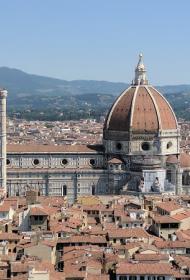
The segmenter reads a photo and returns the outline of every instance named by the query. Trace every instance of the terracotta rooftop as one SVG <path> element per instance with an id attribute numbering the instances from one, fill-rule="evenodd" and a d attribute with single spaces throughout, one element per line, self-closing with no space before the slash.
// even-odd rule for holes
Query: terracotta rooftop
<path id="1" fill-rule="evenodd" d="M 167 202 L 162 202 L 157 204 L 157 208 L 158 206 L 159 208 L 168 212 L 170 212 L 184 208 L 182 206 L 178 204 L 174 201 L 165 201 Z"/>
<path id="2" fill-rule="evenodd" d="M 58 207 L 62 207 L 65 203 L 65 197 L 55 196 L 52 197 L 48 196 L 38 196 L 38 203 L 39 201 L 41 205 L 45 206 Z"/>
<path id="3" fill-rule="evenodd" d="M 41 145 L 30 145 L 12 144 L 8 144 L 7 147 L 7 153 L 52 153 L 95 153 L 100 152 L 102 151 L 102 147 L 97 145 L 98 146 L 86 145 Z"/>
<path id="4" fill-rule="evenodd" d="M 5 233 L 0 233 L 0 240 L 9 240 L 7 241 L 12 240 L 20 240 L 21 238 L 22 237 L 14 233 L 9 233 L 3 232 Z"/>
<path id="5" fill-rule="evenodd" d="M 164 241 L 155 241 L 155 243 L 154 243 L 156 247 L 160 249 L 173 248 L 190 248 L 190 241 L 177 241 L 179 240 L 173 241 L 166 241 L 162 240 Z"/>
<path id="6" fill-rule="evenodd" d="M 136 254 L 134 255 L 134 259 L 140 261 L 165 261 L 163 260 L 168 261 L 169 259 L 169 255 L 167 254 L 156 254 L 158 253 L 151 254 L 147 253 L 149 254 L 145 254 L 141 253 L 142 254 Z"/>
<path id="7" fill-rule="evenodd" d="M 105 237 L 101 236 L 96 236 L 88 235 L 84 236 L 80 235 L 74 235 L 76 236 L 72 236 L 68 238 L 60 239 L 59 238 L 58 243 L 80 243 L 97 244 L 106 244 L 107 242 Z"/>
<path id="8" fill-rule="evenodd" d="M 151 236 L 142 228 L 127 228 L 125 229 L 113 229 L 108 232 L 109 237 L 112 238 L 147 238 Z"/>
<path id="9" fill-rule="evenodd" d="M 58 211 L 56 208 L 45 206 L 41 207 L 31 207 L 30 210 L 30 215 L 35 216 L 46 216 L 54 214 Z"/>
<path id="10" fill-rule="evenodd" d="M 28 272 L 29 267 L 29 263 L 16 262 L 12 262 L 14 263 L 11 263 L 11 272 L 15 273 L 14 272 L 20 273 L 27 272 Z"/>
<path id="11" fill-rule="evenodd" d="M 125 250 L 135 249 L 133 248 L 137 249 L 141 247 L 141 242 L 128 242 L 124 245 L 123 245 L 116 243 L 112 244 L 112 247 L 116 250 L 122 249 L 122 250 L 126 249 Z"/>
<path id="12" fill-rule="evenodd" d="M 174 259 L 177 265 L 178 263 L 179 267 L 183 267 L 185 266 L 190 268 L 190 257 L 181 255 L 178 255 L 174 256 Z"/>
<path id="13" fill-rule="evenodd" d="M 176 233 L 177 239 L 180 241 L 185 241 L 190 240 L 190 229 L 186 229 L 188 230 L 178 230 Z"/>
<path id="14" fill-rule="evenodd" d="M 190 218 L 190 211 L 184 211 L 179 213 L 178 213 L 172 216 L 173 218 L 179 221 L 181 221 L 185 219 Z"/>
<path id="15" fill-rule="evenodd" d="M 168 276 L 173 274 L 170 264 L 162 263 L 147 263 L 149 264 L 143 263 L 132 263 L 122 262 L 124 263 L 120 263 L 118 268 L 116 270 L 116 274 L 123 275 L 121 274 L 130 275 L 168 275 Z"/>
<path id="16" fill-rule="evenodd" d="M 65 224 L 61 223 L 58 223 L 56 220 L 55 224 L 51 225 L 51 229 L 53 232 L 60 233 L 58 232 L 72 233 L 73 231 L 69 226 L 68 228 Z"/>
<path id="17" fill-rule="evenodd" d="M 0 212 L 9 212 L 10 210 L 10 204 L 6 203 L 2 203 L 4 204 L 0 205 Z"/>
<path id="18" fill-rule="evenodd" d="M 33 216 L 48 216 L 48 214 L 42 209 L 44 208 L 36 207 L 32 207 L 30 210 L 30 215 Z"/>
<path id="19" fill-rule="evenodd" d="M 164 215 L 155 215 L 152 219 L 157 223 L 162 224 L 173 223 L 177 223 L 175 224 L 179 223 L 179 220 L 175 219 L 174 216 L 170 217 L 172 216 Z"/>

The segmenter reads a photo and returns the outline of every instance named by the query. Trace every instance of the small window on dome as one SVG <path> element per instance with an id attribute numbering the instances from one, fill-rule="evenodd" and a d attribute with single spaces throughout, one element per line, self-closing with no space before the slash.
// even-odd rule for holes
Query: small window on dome
<path id="1" fill-rule="evenodd" d="M 122 144 L 121 143 L 117 143 L 116 146 L 117 150 L 121 150 L 122 148 Z"/>
<path id="2" fill-rule="evenodd" d="M 172 142 L 168 142 L 167 144 L 167 148 L 168 150 L 171 146 L 172 148 Z"/>
<path id="3" fill-rule="evenodd" d="M 141 146 L 141 147 L 143 151 L 147 151 L 150 150 L 150 144 L 147 142 L 143 142 Z"/>
<path id="4" fill-rule="evenodd" d="M 7 165 L 10 165 L 11 161 L 10 163 L 10 159 L 7 159 L 6 162 Z"/>

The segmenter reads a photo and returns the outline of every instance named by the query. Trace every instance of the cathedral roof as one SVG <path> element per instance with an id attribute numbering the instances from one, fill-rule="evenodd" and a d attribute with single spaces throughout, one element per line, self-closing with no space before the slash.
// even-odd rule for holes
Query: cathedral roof
<path id="1" fill-rule="evenodd" d="M 143 133 L 148 132 L 153 133 L 157 132 L 161 130 L 172 130 L 177 129 L 177 121 L 174 113 L 171 107 L 167 101 L 153 86 L 149 85 L 146 76 L 146 71 L 144 65 L 142 61 L 142 55 L 140 55 L 139 61 L 135 70 L 135 78 L 131 86 L 122 93 L 117 99 L 111 108 L 107 116 L 105 123 L 104 130 L 117 131 L 129 131 L 137 133 Z"/>
<path id="2" fill-rule="evenodd" d="M 102 152 L 103 150 L 102 146 L 100 145 L 30 145 L 12 144 L 8 144 L 7 147 L 7 153 L 93 153 Z"/>

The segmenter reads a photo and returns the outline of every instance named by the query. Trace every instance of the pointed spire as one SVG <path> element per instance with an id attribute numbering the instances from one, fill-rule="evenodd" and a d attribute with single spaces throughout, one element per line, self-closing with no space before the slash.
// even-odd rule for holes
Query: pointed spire
<path id="1" fill-rule="evenodd" d="M 143 56 L 141 52 L 139 55 L 139 60 L 135 70 L 135 78 L 133 84 L 136 85 L 146 85 L 148 84 L 148 80 L 146 78 L 146 71 L 143 61 Z"/>

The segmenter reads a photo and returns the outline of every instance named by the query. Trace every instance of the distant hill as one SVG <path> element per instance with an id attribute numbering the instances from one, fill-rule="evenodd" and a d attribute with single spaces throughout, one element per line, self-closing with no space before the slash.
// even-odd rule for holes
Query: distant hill
<path id="1" fill-rule="evenodd" d="M 56 120 L 58 116 L 62 116 L 63 119 L 67 118 L 77 118 L 89 116 L 94 117 L 105 115 L 107 111 L 116 98 L 124 89 L 128 88 L 129 84 L 126 83 L 90 80 L 77 80 L 69 81 L 53 78 L 30 74 L 17 69 L 14 69 L 6 67 L 0 67 L 0 87 L 5 87 L 8 91 L 8 110 L 11 116 L 18 112 L 21 117 L 41 119 L 48 119 L 50 114 L 54 116 L 50 119 Z M 165 86 L 157 86 L 156 88 L 165 95 L 173 107 L 178 116 L 184 117 L 190 120 L 190 85 L 167 85 Z"/>
<path id="2" fill-rule="evenodd" d="M 188 84 L 183 84 L 181 85 L 172 85 L 156 86 L 156 87 L 161 93 L 166 94 L 175 94 L 183 92 L 190 92 L 190 85 Z"/>
<path id="3" fill-rule="evenodd" d="M 36 75 L 26 73 L 20 70 L 6 67 L 0 67 L 0 86 L 7 88 L 9 92 L 9 97 L 13 97 L 19 96 L 17 97 L 32 95 L 30 94 L 37 95 L 45 94 L 52 95 L 76 95 L 90 93 L 94 92 L 96 93 L 111 94 L 116 95 L 127 87 L 128 87 L 128 84 L 122 83 L 117 83 L 104 81 L 84 80 L 77 80 L 69 81 L 53 78 Z"/>
<path id="4" fill-rule="evenodd" d="M 77 80 L 69 81 L 53 78 L 30 74 L 20 70 L 6 67 L 0 67 L 0 86 L 8 89 L 9 93 L 9 99 L 26 96 L 33 95 L 59 95 L 63 96 L 70 95 L 76 95 L 96 93 L 97 94 L 106 94 L 119 95 L 123 90 L 129 86 L 129 84 L 120 82 L 97 81 L 95 80 Z M 162 92 L 166 94 L 171 93 L 185 92 L 190 91 L 190 85 L 169 85 L 167 86 L 158 86 L 157 88 Z"/>

